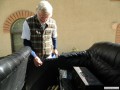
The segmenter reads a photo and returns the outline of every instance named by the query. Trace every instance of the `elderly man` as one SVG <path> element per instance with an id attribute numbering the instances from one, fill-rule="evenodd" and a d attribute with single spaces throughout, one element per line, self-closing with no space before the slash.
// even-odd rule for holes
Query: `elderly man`
<path id="1" fill-rule="evenodd" d="M 31 80 L 30 78 L 32 77 L 33 78 L 32 82 L 35 82 L 38 78 L 36 79 L 36 76 L 35 76 L 31 76 L 35 74 L 34 73 L 39 72 L 39 74 L 37 74 L 40 79 L 40 75 L 43 76 L 45 76 L 41 74 L 44 74 L 46 69 L 49 67 L 47 66 L 42 65 L 43 63 L 42 59 L 43 60 L 47 58 L 51 58 L 52 56 L 52 54 L 58 55 L 57 46 L 57 28 L 55 20 L 50 17 L 52 17 L 53 9 L 51 5 L 48 1 L 42 0 L 44 1 L 40 1 L 40 3 L 38 5 L 36 10 L 36 14 L 33 16 L 27 18 L 23 24 L 23 30 L 21 38 L 22 38 L 24 42 L 24 46 L 30 46 L 32 48 L 31 55 L 30 59 L 28 63 L 27 76 L 27 78 Z M 38 90 L 42 90 L 42 88 L 41 88 Z M 43 87 L 42 85 L 44 84 L 42 84 L 41 87 Z M 42 67 L 39 67 L 40 65 Z M 30 80 L 29 82 L 31 82 Z M 38 69 L 39 68 L 39 71 Z"/>
<path id="2" fill-rule="evenodd" d="M 30 46 L 32 48 L 32 52 L 31 53 L 34 58 L 34 62 L 36 66 L 40 66 L 42 63 L 41 59 L 44 58 L 50 57 L 51 53 L 53 53 L 57 55 L 58 55 L 58 50 L 57 52 L 56 45 L 57 31 L 57 27 L 54 19 L 51 18 L 52 16 L 53 9 L 49 2 L 47 1 L 41 1 L 38 6 L 37 9 L 37 11 L 35 15 L 27 18 L 24 23 L 23 26 L 22 38 L 24 41 L 24 45 L 26 46 Z"/>

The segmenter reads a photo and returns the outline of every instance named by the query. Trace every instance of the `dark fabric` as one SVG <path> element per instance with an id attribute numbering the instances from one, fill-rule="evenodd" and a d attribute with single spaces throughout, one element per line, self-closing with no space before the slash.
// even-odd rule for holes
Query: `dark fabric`
<path id="1" fill-rule="evenodd" d="M 50 64 L 46 63 L 44 63 L 41 67 L 37 67 L 35 66 L 33 61 L 33 57 L 30 57 L 27 66 L 28 64 L 27 68 L 26 81 L 25 87 L 26 89 L 24 90 L 47 90 L 48 87 L 59 83 L 57 83 L 58 81 L 57 82 L 58 79 L 58 68 L 55 66 L 51 66 Z"/>
<path id="2" fill-rule="evenodd" d="M 53 45 L 53 49 L 57 49 L 57 39 L 56 38 L 52 38 Z"/>
<path id="3" fill-rule="evenodd" d="M 120 51 L 120 45 L 118 44 L 113 43 L 109 42 L 99 42 L 101 43 L 96 43 L 87 51 L 90 53 L 91 57 L 93 57 L 97 58 L 98 57 L 102 59 L 111 65 L 114 66 L 115 60 L 117 55 Z"/>
<path id="4" fill-rule="evenodd" d="M 61 55 L 56 59 L 47 60 L 46 58 L 45 63 L 48 63 L 52 65 L 56 65 L 56 66 L 61 68 L 64 69 L 68 69 L 73 67 L 71 66 L 75 66 L 86 67 L 101 81 L 104 85 L 111 86 L 111 85 L 116 86 L 116 85 L 120 86 L 120 44 L 113 43 L 109 42 L 98 42 L 100 43 L 96 43 L 87 50 L 85 51 L 75 52 L 69 53 L 65 53 Z"/>
<path id="5" fill-rule="evenodd" d="M 32 51 L 33 49 L 33 48 L 31 44 L 31 41 L 26 39 L 23 39 L 23 44 L 24 46 L 28 46 L 31 47 Z"/>
<path id="6" fill-rule="evenodd" d="M 118 58 L 120 54 L 120 44 L 113 43 L 109 42 L 99 42 L 101 43 L 96 43 L 87 51 L 90 53 L 91 59 L 91 66 L 88 66 L 91 68 L 87 68 L 90 70 L 102 81 L 104 85 L 113 85 L 115 86 L 120 85 L 120 68 L 117 67 L 119 67 L 118 64 L 120 60 L 120 58 L 118 61 Z"/>
<path id="7" fill-rule="evenodd" d="M 62 86 L 63 90 L 75 90 L 77 89 L 73 88 L 73 86 L 71 82 L 71 80 L 64 78 L 61 79 L 61 85 L 62 83 L 61 88 Z"/>
<path id="8" fill-rule="evenodd" d="M 92 62 L 91 67 L 89 70 L 91 70 L 94 75 L 97 76 L 97 77 L 100 81 L 104 83 L 104 85 L 117 85 L 115 86 L 120 85 L 120 79 L 118 80 L 117 81 L 117 77 L 120 77 L 120 73 L 119 70 L 115 69 L 103 60 L 98 58 L 99 59 L 94 58 L 90 61 Z"/>
<path id="9" fill-rule="evenodd" d="M 114 64 L 114 68 L 119 69 L 120 72 L 120 52 L 116 55 L 116 59 Z"/>
<path id="10" fill-rule="evenodd" d="M 62 69 L 70 69 L 74 66 L 82 66 L 86 67 L 90 66 L 90 62 L 91 63 L 89 54 L 85 51 L 80 51 L 82 52 L 76 52 L 64 53 L 59 56 L 57 57 L 59 58 L 49 59 L 44 60 L 43 64 L 44 63 L 47 63 L 51 65 L 51 66 L 55 66 Z"/>
<path id="11" fill-rule="evenodd" d="M 24 39 L 23 42 L 24 46 L 30 46 L 31 48 L 31 44 L 30 40 Z"/>

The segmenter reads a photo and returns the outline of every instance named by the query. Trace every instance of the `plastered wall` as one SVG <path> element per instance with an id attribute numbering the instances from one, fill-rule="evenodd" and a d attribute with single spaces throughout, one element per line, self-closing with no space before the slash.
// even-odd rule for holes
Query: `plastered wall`
<path id="1" fill-rule="evenodd" d="M 115 42 L 115 39 L 116 31 L 111 28 L 112 24 L 115 22 L 120 22 L 120 1 L 102 0 L 48 0 L 52 5 L 54 9 L 53 16 L 54 19 L 56 20 L 58 28 L 58 49 L 59 53 L 72 51 L 73 48 L 76 48 L 78 50 L 84 50 L 89 48 L 93 43 L 102 41 L 106 41 Z M 7 33 L 3 32 L 3 25 L 7 17 L 18 10 L 28 10 L 34 12 L 35 12 L 36 6 L 39 2 L 39 0 L 26 0 L 23 2 L 19 0 L 0 0 L 0 13 L 1 11 L 0 17 L 1 15 L 0 22 L 0 57 L 3 56 L 10 54 L 11 54 L 11 42 L 10 33 Z"/>

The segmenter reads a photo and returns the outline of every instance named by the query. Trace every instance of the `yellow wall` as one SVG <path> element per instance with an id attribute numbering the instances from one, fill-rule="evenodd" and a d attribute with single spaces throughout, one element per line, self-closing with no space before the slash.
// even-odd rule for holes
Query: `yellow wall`
<path id="1" fill-rule="evenodd" d="M 115 42 L 115 35 L 116 31 L 111 28 L 113 22 L 120 22 L 120 1 L 102 0 L 48 0 L 52 5 L 54 9 L 53 18 L 56 20 L 58 28 L 58 49 L 60 53 L 65 52 L 71 51 L 74 48 L 76 48 L 80 50 L 84 50 L 90 47 L 93 43 L 101 41 L 108 41 Z M 4 33 L 3 30 L 3 25 L 7 17 L 18 10 L 28 10 L 34 12 L 35 12 L 35 8 L 36 6 L 39 2 L 39 0 L 24 0 L 24 2 L 19 0 L 0 0 L 0 13 L 1 11 L 0 18 L 0 57 L 3 56 L 10 54 L 11 54 L 11 44 L 10 33 Z"/>

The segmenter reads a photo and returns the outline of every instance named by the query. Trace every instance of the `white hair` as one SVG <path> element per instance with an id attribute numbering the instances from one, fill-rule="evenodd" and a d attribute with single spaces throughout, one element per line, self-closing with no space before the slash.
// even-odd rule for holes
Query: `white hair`
<path id="1" fill-rule="evenodd" d="M 41 11 L 45 13 L 50 15 L 51 17 L 52 15 L 53 9 L 51 5 L 48 1 L 44 0 L 40 1 L 37 7 L 37 12 L 40 12 Z"/>

